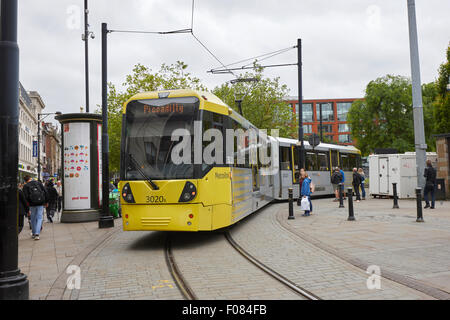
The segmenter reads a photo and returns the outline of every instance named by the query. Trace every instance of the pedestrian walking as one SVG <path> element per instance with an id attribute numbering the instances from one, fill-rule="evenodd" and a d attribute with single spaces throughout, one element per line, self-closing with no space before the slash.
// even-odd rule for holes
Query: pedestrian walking
<path id="1" fill-rule="evenodd" d="M 48 206 L 47 204 L 46 210 L 47 220 L 51 223 L 53 223 L 53 218 L 55 213 L 57 209 L 58 193 L 52 181 L 50 179 L 47 183 L 46 188 L 48 196 Z"/>
<path id="2" fill-rule="evenodd" d="M 308 175 L 306 171 L 302 168 L 300 172 L 301 177 L 303 177 L 303 181 L 301 187 L 301 193 L 302 201 L 304 200 L 302 199 L 307 199 L 309 203 L 309 210 L 305 210 L 303 216 L 310 216 L 310 213 L 313 211 L 311 199 L 311 195 L 314 191 L 314 185 L 311 179 Z"/>
<path id="3" fill-rule="evenodd" d="M 431 160 L 427 160 L 426 163 L 427 167 L 425 169 L 424 176 L 426 177 L 426 181 L 424 191 L 424 197 L 426 204 L 424 208 L 428 208 L 433 209 L 435 208 L 435 199 L 436 179 L 437 173 L 435 168 L 432 165 L 432 164 Z M 429 196 L 431 193 L 431 208 L 430 205 L 429 200 Z"/>
<path id="4" fill-rule="evenodd" d="M 24 185 L 19 184 L 18 192 L 19 198 L 18 227 L 18 233 L 19 235 L 22 230 L 24 225 L 25 216 L 26 217 L 28 218 L 30 209 L 22 189 Z"/>
<path id="5" fill-rule="evenodd" d="M 57 212 L 61 212 L 62 210 L 62 185 L 60 180 L 58 180 L 56 184 L 55 188 L 58 194 L 57 207 Z"/>
<path id="6" fill-rule="evenodd" d="M 48 194 L 41 182 L 37 181 L 33 181 L 30 176 L 26 175 L 24 179 L 25 184 L 23 188 L 23 191 L 30 208 L 32 231 L 31 237 L 35 240 L 39 240 L 42 226 L 44 206 L 46 206 L 48 202 Z"/>
<path id="7" fill-rule="evenodd" d="M 362 193 L 361 196 L 362 194 L 362 200 L 367 200 L 365 199 L 366 195 L 365 188 L 365 182 L 364 184 L 365 178 L 365 174 L 362 168 L 360 168 L 359 167 L 358 172 L 361 178 L 361 186 L 360 184 Z"/>
<path id="8" fill-rule="evenodd" d="M 331 181 L 335 195 L 335 199 L 333 200 L 334 202 L 339 201 L 339 192 L 340 184 L 342 180 L 342 176 L 340 172 L 338 167 L 336 167 L 333 172 L 331 176 Z"/>
<path id="9" fill-rule="evenodd" d="M 301 204 L 301 198 L 302 200 L 301 191 L 302 184 L 305 178 L 305 177 L 301 175 L 302 170 L 304 173 L 304 171 L 303 167 L 300 171 L 298 179 L 299 179 L 299 197 L 297 203 L 298 206 L 302 205 Z"/>
<path id="10" fill-rule="evenodd" d="M 356 202 L 360 202 L 361 198 L 360 197 L 360 193 L 359 191 L 361 183 L 361 177 L 357 170 L 357 168 L 353 168 L 353 178 L 352 182 L 353 188 L 355 192 L 356 196 Z M 353 195 L 348 195 L 351 196 Z"/>
<path id="11" fill-rule="evenodd" d="M 346 200 L 345 187 L 344 188 L 345 180 L 345 174 L 343 170 L 341 170 L 343 169 L 338 167 L 339 171 L 341 174 L 342 178 L 341 182 L 343 187 L 343 199 Z"/>

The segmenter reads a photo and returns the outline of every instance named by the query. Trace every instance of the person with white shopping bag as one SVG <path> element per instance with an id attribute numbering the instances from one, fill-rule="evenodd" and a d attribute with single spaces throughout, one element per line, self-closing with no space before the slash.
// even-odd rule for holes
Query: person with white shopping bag
<path id="1" fill-rule="evenodd" d="M 301 190 L 301 198 L 302 196 L 301 205 L 301 210 L 303 210 L 306 212 L 302 215 L 305 216 L 309 216 L 312 211 L 311 193 L 314 192 L 314 185 L 305 170 L 302 168 L 300 172 L 301 175 L 304 179 L 302 183 Z"/>

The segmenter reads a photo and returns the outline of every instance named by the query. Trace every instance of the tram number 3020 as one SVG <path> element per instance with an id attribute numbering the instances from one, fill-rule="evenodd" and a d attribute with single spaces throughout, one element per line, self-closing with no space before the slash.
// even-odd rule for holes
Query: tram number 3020
<path id="1" fill-rule="evenodd" d="M 165 203 L 166 201 L 165 197 L 163 196 L 146 196 L 146 202 L 149 203 Z"/>

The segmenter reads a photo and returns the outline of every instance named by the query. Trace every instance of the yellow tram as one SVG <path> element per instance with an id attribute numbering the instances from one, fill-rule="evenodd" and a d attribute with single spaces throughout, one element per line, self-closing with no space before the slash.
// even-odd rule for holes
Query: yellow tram
<path id="1" fill-rule="evenodd" d="M 123 230 L 203 231 L 219 229 L 231 225 L 247 216 L 275 199 L 285 199 L 287 188 L 295 184 L 295 169 L 294 148 L 297 148 L 295 140 L 263 136 L 258 140 L 227 135 L 231 128 L 233 132 L 254 130 L 259 131 L 253 125 L 211 93 L 191 90 L 167 90 L 137 94 L 124 103 L 122 127 L 120 182 Z M 323 188 L 323 194 L 332 193 L 330 179 L 332 152 L 346 157 L 350 154 L 356 160 L 360 152 L 352 147 L 328 145 L 321 147 L 328 156 L 328 167 L 322 169 L 323 185 L 330 184 Z M 268 161 L 262 161 L 259 151 L 252 153 L 252 148 L 260 145 L 261 141 L 268 146 Z M 292 149 L 292 157 L 284 160 L 279 142 L 283 147 Z M 214 137 L 205 136 L 209 129 L 222 134 Z M 231 141 L 232 152 L 220 152 L 228 147 Z M 213 141 L 219 148 L 211 151 L 210 146 Z M 184 161 L 175 160 L 173 154 L 179 155 Z M 208 153 L 214 161 L 203 159 Z M 244 154 L 243 161 L 239 160 L 239 154 Z M 294 196 L 298 195 L 298 186 L 294 191 Z M 310 148 L 306 142 L 305 149 Z"/>

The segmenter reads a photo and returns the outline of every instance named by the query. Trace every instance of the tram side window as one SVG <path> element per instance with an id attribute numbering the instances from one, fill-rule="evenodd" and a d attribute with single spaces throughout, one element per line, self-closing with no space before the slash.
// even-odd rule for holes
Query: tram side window
<path id="1" fill-rule="evenodd" d="M 314 152 L 307 152 L 306 155 L 305 167 L 306 171 L 318 171 L 319 167 L 317 158 L 317 154 Z"/>
<path id="2" fill-rule="evenodd" d="M 331 164 L 332 168 L 334 168 L 338 166 L 338 154 L 336 150 L 332 150 L 331 153 Z"/>
<path id="3" fill-rule="evenodd" d="M 294 183 L 298 183 L 299 175 L 300 175 L 300 171 L 298 167 L 299 160 L 298 155 L 299 157 L 299 152 L 297 147 L 293 147 L 293 156 L 294 160 L 292 165 L 294 169 L 294 177 L 293 181 Z"/>
<path id="4" fill-rule="evenodd" d="M 358 168 L 359 164 L 358 162 L 357 155 L 351 154 L 349 156 L 349 166 L 351 171 L 354 168 Z"/>
<path id="5" fill-rule="evenodd" d="M 323 153 L 318 153 L 317 156 L 319 167 L 319 171 L 328 171 L 329 169 L 328 162 L 329 164 L 327 154 Z"/>
<path id="6" fill-rule="evenodd" d="M 234 138 L 234 163 L 235 167 L 248 168 L 250 168 L 249 156 L 248 147 L 248 136 L 246 136 L 239 138 L 235 135 Z M 236 133 L 238 129 L 244 130 L 243 131 L 245 135 L 246 129 L 242 127 L 242 125 L 233 119 L 232 122 L 232 128 L 235 132 Z M 238 161 L 239 157 L 243 157 L 238 154 L 241 149 L 245 152 L 244 156 L 245 160 L 243 164 L 238 163 Z"/>
<path id="7" fill-rule="evenodd" d="M 350 171 L 349 166 L 349 164 L 348 155 L 345 155 L 341 154 L 340 165 L 342 169 L 342 170 L 346 171 Z"/>
<path id="8" fill-rule="evenodd" d="M 280 147 L 280 169 L 283 170 L 291 170 L 290 162 L 290 148 L 288 147 Z"/>

